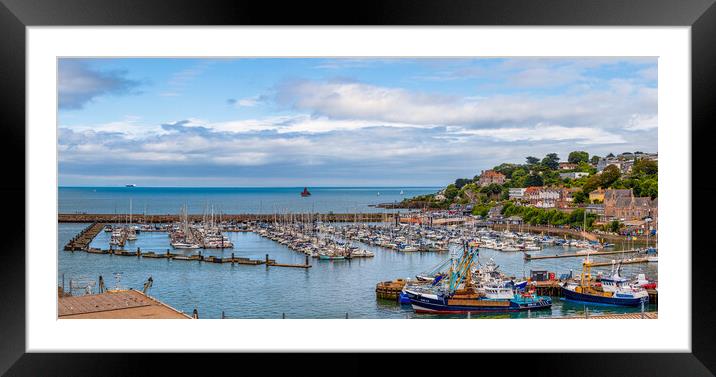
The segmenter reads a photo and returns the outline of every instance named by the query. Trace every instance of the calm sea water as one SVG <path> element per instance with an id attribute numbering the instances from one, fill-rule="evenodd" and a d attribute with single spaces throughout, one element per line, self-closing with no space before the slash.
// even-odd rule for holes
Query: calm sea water
<path id="1" fill-rule="evenodd" d="M 141 289 L 143 282 L 151 275 L 154 282 L 149 294 L 182 311 L 190 314 L 196 307 L 201 318 L 220 318 L 223 311 L 227 318 L 281 318 L 284 312 L 287 318 L 345 318 L 346 313 L 352 318 L 435 318 L 427 315 L 415 315 L 409 306 L 402 306 L 392 301 L 379 300 L 375 296 L 375 285 L 380 281 L 411 277 L 436 265 L 448 257 L 448 253 L 403 253 L 377 247 L 364 246 L 377 254 L 374 258 L 345 261 L 322 261 L 311 258 L 312 268 L 304 269 L 222 264 L 102 255 L 62 251 L 62 246 L 88 224 L 64 224 L 59 224 L 58 251 L 59 265 L 58 284 L 62 284 L 62 276 L 67 287 L 70 279 L 95 280 L 102 274 L 108 287 L 118 286 L 128 288 Z M 216 251 L 203 251 L 204 255 L 222 255 L 263 259 L 266 254 L 281 263 L 304 263 L 305 256 L 277 243 L 252 233 L 228 233 L 235 245 L 234 250 Z M 530 270 L 546 270 L 564 273 L 580 271 L 581 258 L 550 259 L 525 262 L 521 252 L 500 252 L 483 248 L 480 255 L 481 261 L 492 257 L 503 271 L 519 278 L 530 274 Z M 136 241 L 131 242 L 124 248 L 163 251 L 170 247 L 167 234 L 142 232 Z M 543 316 L 583 315 L 585 305 L 562 301 L 555 298 L 552 309 L 532 313 L 532 317 Z M 641 272 L 653 279 L 658 279 L 656 264 L 625 265 L 621 274 L 628 277 Z M 593 314 L 635 312 L 640 309 L 589 305 L 589 312 Z M 102 232 L 93 241 L 92 246 L 108 248 L 109 234 Z M 473 315 L 472 317 L 508 318 L 527 317 L 526 312 L 494 315 Z M 560 247 L 531 253 L 535 255 L 569 252 Z"/>
<path id="2" fill-rule="evenodd" d="M 176 188 L 152 187 L 60 187 L 58 191 L 58 205 L 59 213 L 128 213 L 131 198 L 134 213 L 159 214 L 178 214 L 183 205 L 187 204 L 189 213 L 200 214 L 213 205 L 217 212 L 236 214 L 243 213 L 283 213 L 287 212 L 302 213 L 312 212 L 329 213 L 352 213 L 387 212 L 391 211 L 369 206 L 384 203 L 394 203 L 409 197 L 430 193 L 434 193 L 440 189 L 436 187 L 326 187 L 308 188 L 312 195 L 306 198 L 299 196 L 304 187 L 284 188 Z"/>

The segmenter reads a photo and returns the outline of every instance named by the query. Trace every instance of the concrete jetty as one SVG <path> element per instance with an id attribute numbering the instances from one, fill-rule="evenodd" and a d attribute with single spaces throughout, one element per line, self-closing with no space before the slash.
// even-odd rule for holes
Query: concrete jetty
<path id="1" fill-rule="evenodd" d="M 570 253 L 566 254 L 544 255 L 534 256 L 530 254 L 524 253 L 524 259 L 527 260 L 552 259 L 559 258 L 582 257 L 586 257 L 589 255 L 590 257 L 608 255 L 621 254 L 632 253 L 636 253 L 640 250 L 624 250 L 620 251 L 613 251 L 591 252 L 587 255 L 586 253 Z"/>
<path id="2" fill-rule="evenodd" d="M 94 223 L 82 230 L 79 234 L 74 237 L 64 246 L 64 250 L 68 251 L 87 250 L 89 249 L 89 245 L 99 232 L 103 230 L 104 224 L 96 222 L 92 222 Z"/>

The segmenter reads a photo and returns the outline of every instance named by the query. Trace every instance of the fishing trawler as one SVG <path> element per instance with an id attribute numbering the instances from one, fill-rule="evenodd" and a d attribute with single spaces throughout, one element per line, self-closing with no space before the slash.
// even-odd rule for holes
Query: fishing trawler
<path id="1" fill-rule="evenodd" d="M 452 264 L 445 283 L 438 286 L 433 283 L 434 289 L 422 289 L 406 288 L 405 293 L 408 297 L 415 313 L 447 314 L 476 313 L 483 312 L 506 312 L 543 309 L 551 307 L 552 303 L 550 298 L 545 296 L 538 296 L 533 292 L 514 293 L 507 296 L 503 296 L 501 291 L 499 296 L 508 298 L 497 298 L 492 294 L 488 295 L 477 290 L 472 283 L 471 278 L 473 268 L 479 249 L 471 246 L 463 251 L 463 255 Z"/>
<path id="2" fill-rule="evenodd" d="M 583 264 L 583 270 L 581 275 L 577 281 L 569 281 L 564 283 L 561 288 L 562 294 L 566 300 L 607 305 L 624 306 L 637 306 L 643 303 L 648 303 L 649 297 L 648 293 L 644 288 L 631 285 L 628 279 L 619 276 L 620 264 L 616 267 L 611 277 L 603 277 L 601 280 L 601 289 L 592 284 L 591 271 L 591 262 L 588 255 Z"/>
<path id="3" fill-rule="evenodd" d="M 312 195 L 311 194 L 307 189 L 307 187 L 304 187 L 304 190 L 299 194 L 303 197 L 307 197 Z"/>

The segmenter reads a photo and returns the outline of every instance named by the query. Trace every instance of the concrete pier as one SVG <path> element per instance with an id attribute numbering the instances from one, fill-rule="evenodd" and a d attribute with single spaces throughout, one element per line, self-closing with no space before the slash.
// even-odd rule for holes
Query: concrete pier
<path id="1" fill-rule="evenodd" d="M 83 230 L 79 234 L 74 237 L 64 246 L 64 250 L 68 251 L 87 250 L 89 249 L 89 245 L 99 232 L 103 230 L 104 224 L 95 222 Z"/>
<path id="2" fill-rule="evenodd" d="M 557 258 L 582 257 L 590 257 L 608 255 L 622 254 L 631 253 L 636 253 L 640 250 L 623 250 L 621 251 L 613 251 L 591 252 L 587 255 L 586 253 L 572 253 L 566 254 L 544 255 L 533 256 L 530 254 L 524 254 L 524 259 L 527 260 L 552 259 Z"/>

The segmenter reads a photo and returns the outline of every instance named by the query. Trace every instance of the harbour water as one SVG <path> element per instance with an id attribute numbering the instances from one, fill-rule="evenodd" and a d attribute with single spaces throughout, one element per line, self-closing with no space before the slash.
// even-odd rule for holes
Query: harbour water
<path id="1" fill-rule="evenodd" d="M 176 214 L 185 203 L 190 214 L 201 214 L 212 204 L 218 212 L 238 214 L 255 213 L 284 213 L 288 212 L 301 213 L 357 213 L 388 212 L 395 211 L 370 206 L 382 203 L 394 203 L 410 197 L 436 192 L 441 189 L 436 187 L 308 187 L 312 195 L 304 198 L 299 195 L 304 187 L 256 188 L 199 188 L 177 187 L 59 187 L 58 192 L 58 213 L 95 213 L 108 214 L 129 212 L 129 202 L 132 198 L 134 213 L 157 214 Z"/>
<path id="2" fill-rule="evenodd" d="M 182 311 L 190 314 L 196 307 L 201 318 L 220 318 L 223 312 L 227 318 L 301 318 L 353 318 L 435 318 L 431 316 L 414 314 L 410 307 L 375 298 L 375 284 L 380 281 L 411 277 L 429 269 L 448 257 L 448 253 L 403 252 L 365 245 L 361 246 L 375 253 L 375 258 L 331 261 L 311 259 L 312 268 L 304 269 L 210 263 L 104 255 L 62 251 L 62 246 L 88 224 L 61 224 L 58 233 L 58 254 L 59 262 L 58 285 L 73 279 L 95 279 L 101 274 L 109 288 L 117 284 L 121 287 L 139 289 L 148 277 L 152 276 L 154 283 L 149 294 Z M 268 254 L 279 263 L 304 263 L 305 255 L 291 250 L 287 247 L 251 232 L 231 232 L 227 234 L 235 246 L 230 250 L 203 250 L 201 254 L 243 257 L 262 259 Z M 518 278 L 529 275 L 531 270 L 548 270 L 559 274 L 581 271 L 581 257 L 524 261 L 522 252 L 503 252 L 481 248 L 480 257 L 482 261 L 493 258 L 503 272 Z M 592 314 L 639 312 L 639 308 L 628 308 L 577 304 L 556 299 L 551 309 L 529 313 L 533 317 L 547 316 L 582 315 L 587 307 Z M 161 252 L 171 249 L 167 232 L 142 232 L 136 241 L 129 241 L 124 249 Z M 658 279 L 656 264 L 625 265 L 622 269 L 622 276 L 633 276 L 638 273 L 645 273 L 649 279 Z M 101 231 L 90 246 L 107 249 L 109 240 L 109 234 Z M 528 317 L 526 312 L 493 315 L 472 315 L 472 318 L 513 318 Z M 575 251 L 559 247 L 548 247 L 532 255 L 549 255 Z M 608 272 L 610 267 L 600 267 L 592 270 Z M 594 260 L 608 261 L 610 257 L 605 256 Z M 648 305 L 647 310 L 656 310 L 656 305 Z"/>

